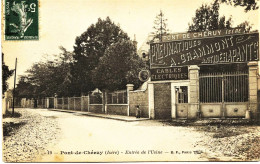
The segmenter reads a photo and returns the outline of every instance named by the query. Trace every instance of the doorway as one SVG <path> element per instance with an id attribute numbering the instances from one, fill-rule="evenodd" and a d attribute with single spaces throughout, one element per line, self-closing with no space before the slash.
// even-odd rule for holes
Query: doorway
<path id="1" fill-rule="evenodd" d="M 175 99 L 176 105 L 176 110 L 177 118 L 187 118 L 188 116 L 188 86 L 176 86 L 175 92 L 175 96 L 176 100 Z"/>

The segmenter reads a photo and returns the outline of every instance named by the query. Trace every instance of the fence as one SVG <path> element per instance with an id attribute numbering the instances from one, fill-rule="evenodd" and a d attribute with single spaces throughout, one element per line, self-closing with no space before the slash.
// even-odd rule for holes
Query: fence
<path id="1" fill-rule="evenodd" d="M 43 99 L 38 99 L 37 102 L 37 104 L 36 104 L 38 108 L 45 108 L 46 104 L 46 99 L 42 98 Z"/>
<path id="2" fill-rule="evenodd" d="M 107 93 L 106 98 L 106 105 L 107 103 L 106 109 L 108 114 L 113 114 L 124 115 L 128 115 L 128 108 L 129 108 L 127 100 L 127 91 L 125 90 L 120 90 L 122 91 L 118 91 Z"/>
<path id="3" fill-rule="evenodd" d="M 81 103 L 81 110 L 84 111 L 89 111 L 89 107 L 88 109 L 89 103 L 89 97 L 87 96 L 82 96 L 81 99 L 82 100 Z"/>
<path id="4" fill-rule="evenodd" d="M 125 90 L 121 90 L 123 91 L 117 91 L 112 93 L 108 93 L 107 96 L 107 104 L 127 104 L 127 91 Z"/>
<path id="5" fill-rule="evenodd" d="M 53 108 L 58 109 L 65 109 L 76 110 L 80 111 L 85 109 L 86 111 L 88 104 L 88 100 L 87 96 L 83 96 L 81 97 L 75 97 L 59 98 L 55 98 L 54 104 Z M 50 105 L 48 108 L 52 108 Z"/>
<path id="6" fill-rule="evenodd" d="M 14 107 L 21 107 L 21 99 L 19 98 L 15 98 L 14 101 Z M 13 99 L 11 98 L 9 99 L 8 99 L 10 107 L 13 107 Z"/>
<path id="7" fill-rule="evenodd" d="M 88 111 L 96 113 L 104 113 L 105 111 L 103 105 L 103 97 L 101 92 L 95 92 L 89 95 L 89 109 Z"/>
<path id="8" fill-rule="evenodd" d="M 22 99 L 22 107 L 35 108 L 50 108 L 68 110 L 73 110 L 91 112 L 99 113 L 114 114 L 130 116 L 135 116 L 136 105 L 139 105 L 142 112 L 142 117 L 149 117 L 148 110 L 148 90 L 141 90 L 133 91 L 132 92 L 133 88 L 132 84 L 130 89 L 106 93 L 104 94 L 100 92 L 94 92 L 88 96 L 74 97 L 65 97 L 61 98 L 53 97 L 47 97 L 43 99 Z M 138 98 L 133 98 L 136 97 Z"/>
<path id="9" fill-rule="evenodd" d="M 92 93 L 89 97 L 90 101 L 90 104 L 102 104 L 102 93 L 95 93 L 93 95 Z"/>

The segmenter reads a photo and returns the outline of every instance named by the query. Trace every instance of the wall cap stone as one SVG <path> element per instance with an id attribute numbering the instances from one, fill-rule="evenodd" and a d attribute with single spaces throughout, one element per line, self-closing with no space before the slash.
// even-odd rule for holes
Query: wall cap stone
<path id="1" fill-rule="evenodd" d="M 132 84 L 127 84 L 126 86 L 128 91 L 133 91 L 133 89 L 134 85 Z"/>
<path id="2" fill-rule="evenodd" d="M 200 70 L 200 67 L 196 65 L 191 65 L 187 68 L 189 68 L 189 70 Z"/>
<path id="3" fill-rule="evenodd" d="M 253 66 L 258 66 L 258 62 L 257 61 L 254 61 L 250 62 L 246 65 L 250 66 L 248 67 Z"/>

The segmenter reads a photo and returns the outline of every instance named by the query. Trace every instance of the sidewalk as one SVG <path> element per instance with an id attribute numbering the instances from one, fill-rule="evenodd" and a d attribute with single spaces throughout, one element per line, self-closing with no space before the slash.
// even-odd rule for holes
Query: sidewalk
<path id="1" fill-rule="evenodd" d="M 110 119 L 124 121 L 128 122 L 139 121 L 149 120 L 149 118 L 138 118 L 131 116 L 116 115 L 108 114 L 104 114 L 89 112 L 83 111 L 85 112 L 72 110 L 56 109 L 48 109 L 48 110 L 64 112 L 71 113 L 75 113 L 81 115 L 91 116 L 96 117 Z"/>

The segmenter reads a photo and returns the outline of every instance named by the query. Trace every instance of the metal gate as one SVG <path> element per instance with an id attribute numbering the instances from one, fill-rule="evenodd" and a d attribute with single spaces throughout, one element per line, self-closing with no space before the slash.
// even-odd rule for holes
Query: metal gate
<path id="1" fill-rule="evenodd" d="M 230 72 L 212 73 L 200 74 L 199 80 L 200 106 L 203 117 L 244 117 L 247 108 L 248 102 L 248 72 Z"/>
<path id="2" fill-rule="evenodd" d="M 47 108 L 54 108 L 54 97 L 50 97 L 49 100 L 49 107 Z"/>

